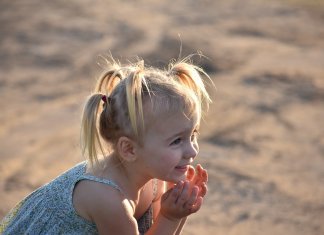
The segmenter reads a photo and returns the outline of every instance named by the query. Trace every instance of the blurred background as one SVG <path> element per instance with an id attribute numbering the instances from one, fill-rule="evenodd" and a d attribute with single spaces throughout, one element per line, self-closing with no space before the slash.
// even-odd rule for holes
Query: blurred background
<path id="1" fill-rule="evenodd" d="M 198 160 L 209 172 L 209 192 L 202 209 L 189 219 L 183 234 L 210 234 L 214 235 L 263 234 L 313 235 L 324 234 L 324 5 L 323 0 L 232 0 L 168 1 L 86 0 L 18 1 L 0 0 L 0 7 L 0 198 L 0 219 L 4 216 L 17 202 L 34 190 L 82 160 L 79 148 L 79 131 L 81 110 L 86 96 L 92 91 L 96 78 L 101 71 L 102 57 L 111 54 L 122 61 L 132 60 L 137 57 L 143 58 L 148 65 L 166 67 L 170 60 L 178 58 L 182 44 L 182 57 L 199 51 L 208 58 L 195 58 L 195 62 L 209 73 L 217 88 L 209 87 L 214 102 L 202 125 L 200 141 L 200 154 Z"/>

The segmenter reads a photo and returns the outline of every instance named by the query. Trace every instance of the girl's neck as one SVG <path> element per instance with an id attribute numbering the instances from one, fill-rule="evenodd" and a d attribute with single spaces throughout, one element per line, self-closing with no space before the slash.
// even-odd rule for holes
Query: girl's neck
<path id="1" fill-rule="evenodd" d="M 127 195 L 134 199 L 138 197 L 139 193 L 143 190 L 147 182 L 150 181 L 150 178 L 146 178 L 140 174 L 136 167 L 132 163 L 122 162 L 116 155 L 112 153 L 112 154 L 104 159 L 100 164 L 103 167 L 98 167 L 99 172 L 94 172 L 95 175 L 101 175 L 101 177 L 109 179 L 115 182 L 123 191 Z"/>

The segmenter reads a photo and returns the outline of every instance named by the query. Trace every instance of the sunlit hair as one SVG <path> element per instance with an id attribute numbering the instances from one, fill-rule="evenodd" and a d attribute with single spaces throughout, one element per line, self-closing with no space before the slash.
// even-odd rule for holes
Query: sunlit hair
<path id="1" fill-rule="evenodd" d="M 162 70 L 150 67 L 145 67 L 143 61 L 133 64 L 123 66 L 112 59 L 107 69 L 102 74 L 98 80 L 93 94 L 89 96 L 85 105 L 82 118 L 81 133 L 81 145 L 83 154 L 87 156 L 91 164 L 98 163 L 98 159 L 99 153 L 104 154 L 109 150 L 108 146 L 114 148 L 118 140 L 121 136 L 126 136 L 141 144 L 146 130 L 151 122 L 163 117 L 180 111 L 189 117 L 194 114 L 197 114 L 200 120 L 201 115 L 204 110 L 208 109 L 208 105 L 211 101 L 200 74 L 202 74 L 209 78 L 207 74 L 200 68 L 184 60 L 170 64 L 168 70 Z"/>

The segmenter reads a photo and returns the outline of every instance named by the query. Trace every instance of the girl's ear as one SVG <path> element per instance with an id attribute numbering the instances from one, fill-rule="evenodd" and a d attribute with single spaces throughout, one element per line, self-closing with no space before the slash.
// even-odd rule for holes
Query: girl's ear
<path id="1" fill-rule="evenodd" d="M 117 148 L 119 155 L 125 163 L 126 162 L 134 162 L 137 158 L 136 154 L 135 153 L 136 146 L 137 146 L 135 142 L 129 138 L 124 136 L 123 136 L 119 138 L 117 144 Z"/>

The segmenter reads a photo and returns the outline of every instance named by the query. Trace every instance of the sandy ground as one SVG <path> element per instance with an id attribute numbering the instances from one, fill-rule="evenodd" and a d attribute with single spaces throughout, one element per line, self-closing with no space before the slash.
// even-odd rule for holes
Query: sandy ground
<path id="1" fill-rule="evenodd" d="M 89 0 L 17 1 L 1 0 L 0 5 L 0 124 L 0 219 L 4 216 L 13 205 L 35 189 L 81 160 L 78 144 L 80 115 L 84 99 L 90 92 L 102 62 L 100 55 L 111 53 L 122 60 L 138 56 L 144 58 L 147 64 L 165 66 L 170 59 L 178 57 L 181 40 L 184 55 L 200 51 L 210 59 L 196 60 L 211 76 L 217 88 L 210 88 L 214 101 L 202 127 L 200 158 L 196 160 L 207 168 L 210 176 L 208 196 L 201 211 L 190 218 L 183 234 L 204 234 L 219 235 L 258 234 L 315 235 L 324 234 L 324 12 L 324 4 L 320 1 L 308 1 L 307 5 L 299 1 L 261 1 L 253 0 L 207 1 L 117 1 Z"/>

